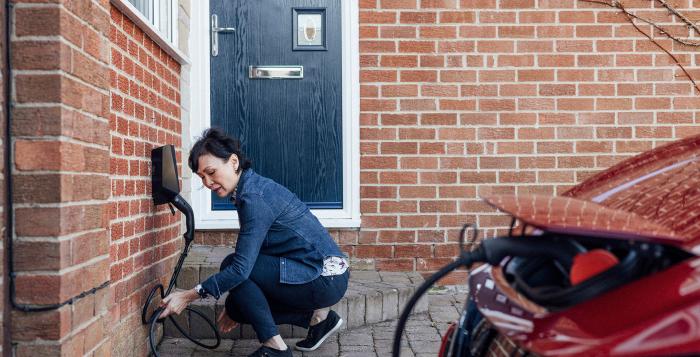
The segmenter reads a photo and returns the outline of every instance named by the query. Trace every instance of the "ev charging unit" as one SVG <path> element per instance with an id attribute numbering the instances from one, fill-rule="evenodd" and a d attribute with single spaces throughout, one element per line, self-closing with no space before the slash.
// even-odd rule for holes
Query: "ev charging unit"
<path id="1" fill-rule="evenodd" d="M 158 284 L 152 288 L 143 307 L 142 314 L 142 323 L 149 326 L 149 340 L 151 351 L 154 356 L 158 357 L 156 336 L 156 326 L 166 320 L 159 318 L 164 309 L 160 306 L 152 310 L 149 316 L 149 311 L 158 292 L 161 300 L 172 292 L 183 264 L 188 254 L 191 244 L 194 239 L 194 214 L 191 207 L 184 198 L 179 195 L 180 189 L 174 145 L 165 145 L 151 150 L 152 173 L 152 196 L 155 205 L 168 204 L 173 214 L 175 214 L 175 208 L 184 214 L 186 221 L 186 230 L 184 234 L 185 245 L 172 274 L 166 290 L 162 284 Z M 209 345 L 205 344 L 191 337 L 177 322 L 172 315 L 167 317 L 180 333 L 194 343 L 204 348 L 215 349 L 220 345 L 221 338 L 214 322 L 198 310 L 188 307 L 184 310 L 189 311 L 190 316 L 197 316 L 206 322 L 214 331 L 216 338 L 216 343 Z"/>

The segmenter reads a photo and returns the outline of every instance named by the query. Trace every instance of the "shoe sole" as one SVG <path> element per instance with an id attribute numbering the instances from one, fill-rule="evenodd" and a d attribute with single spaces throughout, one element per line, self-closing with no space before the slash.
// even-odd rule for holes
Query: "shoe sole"
<path id="1" fill-rule="evenodd" d="M 323 342 L 334 333 L 338 331 L 344 322 L 342 318 L 339 318 L 339 320 L 336 325 L 313 346 L 309 348 L 301 347 L 295 345 L 295 349 L 300 351 L 309 352 L 318 349 Z"/>

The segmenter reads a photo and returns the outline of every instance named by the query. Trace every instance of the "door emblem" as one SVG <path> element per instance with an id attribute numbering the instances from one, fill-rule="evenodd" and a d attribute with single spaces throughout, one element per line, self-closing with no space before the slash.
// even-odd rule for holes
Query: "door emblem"
<path id="1" fill-rule="evenodd" d="M 306 23 L 304 27 L 304 36 L 305 40 L 309 43 L 313 43 L 316 38 L 317 32 L 317 26 L 316 22 L 313 17 L 307 17 L 306 19 Z"/>

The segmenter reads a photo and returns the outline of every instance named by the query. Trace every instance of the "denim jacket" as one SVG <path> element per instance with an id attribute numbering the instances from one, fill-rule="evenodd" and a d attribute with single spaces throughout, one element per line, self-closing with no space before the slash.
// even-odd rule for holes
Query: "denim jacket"
<path id="1" fill-rule="evenodd" d="M 247 168 L 241 175 L 234 198 L 240 223 L 239 234 L 232 263 L 203 282 L 202 287 L 210 294 L 218 299 L 223 293 L 235 287 L 249 277 L 259 253 L 280 258 L 280 283 L 301 284 L 309 282 L 321 275 L 324 258 L 331 256 L 344 256 L 327 231 L 310 211 L 307 206 L 286 188 L 270 179 L 259 175 Z"/>

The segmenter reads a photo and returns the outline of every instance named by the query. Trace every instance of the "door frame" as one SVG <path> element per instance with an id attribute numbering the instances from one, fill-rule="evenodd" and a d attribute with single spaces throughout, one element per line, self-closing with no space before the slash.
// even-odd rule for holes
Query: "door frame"
<path id="1" fill-rule="evenodd" d="M 343 209 L 315 209 L 311 212 L 317 216 L 323 225 L 328 228 L 360 228 L 360 159 L 359 140 L 360 136 L 359 123 L 359 8 L 358 1 L 340 1 L 342 21 L 342 133 L 343 183 Z M 191 55 L 191 86 L 189 132 L 189 145 L 183 148 L 183 162 L 185 162 L 191 145 L 202 132 L 210 126 L 210 81 L 209 0 L 200 0 L 197 6 L 192 6 L 191 13 L 189 46 Z M 212 211 L 210 191 L 203 186 L 199 178 L 194 173 L 190 175 L 191 200 L 195 215 L 196 228 L 210 230 L 239 228 L 237 215 L 230 211 Z M 190 170 L 184 164 L 182 170 Z M 229 26 L 229 24 L 219 24 L 219 26 Z"/>

